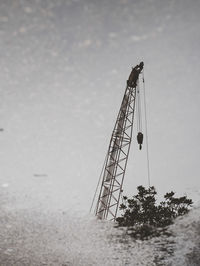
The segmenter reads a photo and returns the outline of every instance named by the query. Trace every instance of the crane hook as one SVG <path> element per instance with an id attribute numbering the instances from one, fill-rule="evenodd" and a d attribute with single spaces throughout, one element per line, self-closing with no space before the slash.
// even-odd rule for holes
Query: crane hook
<path id="1" fill-rule="evenodd" d="M 139 146 L 140 151 L 142 149 L 143 139 L 143 133 L 139 132 L 138 131 L 137 139 Z"/>

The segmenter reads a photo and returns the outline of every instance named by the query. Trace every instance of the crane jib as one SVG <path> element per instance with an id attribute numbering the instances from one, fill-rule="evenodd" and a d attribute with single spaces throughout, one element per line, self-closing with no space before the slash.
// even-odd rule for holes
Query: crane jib
<path id="1" fill-rule="evenodd" d="M 96 215 L 99 219 L 105 219 L 109 218 L 112 220 L 116 220 L 117 211 L 119 206 L 120 196 L 121 195 L 123 182 L 126 169 L 132 136 L 134 116 L 135 110 L 136 94 L 136 89 L 138 81 L 139 76 L 143 69 L 144 64 L 142 61 L 140 64 L 135 66 L 132 70 L 127 81 L 127 85 L 121 105 L 114 128 L 112 134 L 109 146 L 107 153 L 104 167 L 102 173 L 102 181 L 99 195 L 95 211 Z M 142 142 L 140 135 L 139 142 Z"/>

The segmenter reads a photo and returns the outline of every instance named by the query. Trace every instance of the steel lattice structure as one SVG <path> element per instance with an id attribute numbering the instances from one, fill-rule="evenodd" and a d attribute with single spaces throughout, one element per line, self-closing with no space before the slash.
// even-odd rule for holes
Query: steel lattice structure
<path id="1" fill-rule="evenodd" d="M 143 61 L 140 64 L 133 68 L 129 77 L 124 95 L 111 138 L 106 158 L 105 167 L 104 165 L 102 182 L 97 204 L 95 212 L 97 217 L 101 219 L 106 219 L 115 220 L 117 213 L 119 205 L 122 189 L 127 163 L 130 147 L 132 136 L 134 117 L 135 110 L 136 92 L 138 81 L 139 75 L 143 68 Z"/>

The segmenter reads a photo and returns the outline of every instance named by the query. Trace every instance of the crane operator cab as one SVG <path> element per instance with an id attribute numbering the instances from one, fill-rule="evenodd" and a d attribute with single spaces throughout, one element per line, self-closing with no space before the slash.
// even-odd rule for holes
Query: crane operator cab
<path id="1" fill-rule="evenodd" d="M 144 63 L 142 62 L 140 62 L 140 64 L 135 66 L 134 69 L 133 67 L 130 75 L 127 81 L 127 85 L 130 87 L 135 88 L 137 86 L 137 82 L 139 75 L 143 69 Z"/>
<path id="2" fill-rule="evenodd" d="M 139 132 L 138 131 L 137 139 L 139 146 L 140 151 L 142 149 L 143 139 L 143 133 Z"/>

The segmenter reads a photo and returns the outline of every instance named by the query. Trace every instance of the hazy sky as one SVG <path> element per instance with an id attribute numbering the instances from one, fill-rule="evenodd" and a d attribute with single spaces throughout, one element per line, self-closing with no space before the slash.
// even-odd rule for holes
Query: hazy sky
<path id="1" fill-rule="evenodd" d="M 147 105 L 151 182 L 161 194 L 172 189 L 180 193 L 192 191 L 195 199 L 200 191 L 199 165 L 200 143 L 199 139 L 200 131 L 199 116 L 200 92 L 199 88 L 200 28 L 200 2 L 196 0 L 144 0 L 140 1 L 126 0 L 58 0 L 54 1 L 34 0 L 0 0 L 0 51 L 1 55 L 0 66 L 0 127 L 5 128 L 0 134 L 0 158 L 1 164 L 0 179 L 0 193 L 14 197 L 16 203 L 30 202 L 36 204 L 49 204 L 49 208 L 72 208 L 85 211 L 89 209 L 104 159 L 118 110 L 120 106 L 126 83 L 132 67 L 144 60 Z M 146 158 L 145 149 L 139 153 L 135 138 L 137 134 L 135 129 L 125 182 L 124 193 L 133 194 L 139 184 L 147 185 Z"/>

